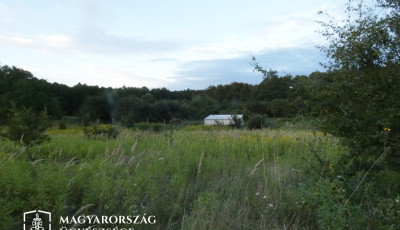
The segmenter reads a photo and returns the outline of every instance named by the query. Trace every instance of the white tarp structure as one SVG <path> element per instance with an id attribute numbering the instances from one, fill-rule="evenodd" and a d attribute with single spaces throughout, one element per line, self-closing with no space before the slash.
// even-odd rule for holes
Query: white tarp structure
<path id="1" fill-rule="evenodd" d="M 210 115 L 204 119 L 204 124 L 207 125 L 228 125 L 232 123 L 233 122 L 232 117 L 235 116 L 240 119 L 242 120 L 242 124 L 243 122 L 243 115 Z"/>

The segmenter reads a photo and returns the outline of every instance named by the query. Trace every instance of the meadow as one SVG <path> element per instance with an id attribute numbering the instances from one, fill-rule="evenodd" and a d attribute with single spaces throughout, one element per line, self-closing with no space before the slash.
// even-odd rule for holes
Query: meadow
<path id="1" fill-rule="evenodd" d="M 345 151 L 336 138 L 312 130 L 287 126 L 275 129 L 251 130 L 219 129 L 203 130 L 192 127 L 158 132 L 122 129 L 117 138 L 94 137 L 89 139 L 80 128 L 54 129 L 47 130 L 51 140 L 40 145 L 28 148 L 4 139 L 0 140 L 0 229 L 20 229 L 22 212 L 37 209 L 51 211 L 53 216 L 104 215 L 155 215 L 156 225 L 136 225 L 134 229 L 338 229 L 341 219 L 347 223 L 360 221 L 361 210 L 346 214 L 349 208 L 343 205 L 344 196 L 338 177 L 334 172 L 338 156 Z M 56 229 L 60 229 L 59 223 L 53 223 Z"/>

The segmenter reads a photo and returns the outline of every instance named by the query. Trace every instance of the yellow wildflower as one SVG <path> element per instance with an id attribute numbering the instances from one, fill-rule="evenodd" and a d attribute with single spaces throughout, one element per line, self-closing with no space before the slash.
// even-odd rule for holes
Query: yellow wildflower
<path id="1" fill-rule="evenodd" d="M 331 162 L 329 165 L 329 167 L 332 173 L 334 172 L 333 165 Z"/>

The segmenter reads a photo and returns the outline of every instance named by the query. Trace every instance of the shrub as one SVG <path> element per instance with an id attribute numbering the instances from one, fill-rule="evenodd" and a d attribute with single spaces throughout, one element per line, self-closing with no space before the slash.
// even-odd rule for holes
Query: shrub
<path id="1" fill-rule="evenodd" d="M 204 131 L 221 130 L 230 130 L 231 128 L 230 126 L 222 125 L 192 125 L 190 126 L 186 126 L 185 130 L 188 131 Z"/>
<path id="2" fill-rule="evenodd" d="M 84 130 L 85 135 L 89 138 L 115 138 L 117 137 L 119 133 L 117 129 L 114 126 L 110 125 L 106 124 L 108 125 L 97 125 L 89 127 L 85 127 Z"/>
<path id="3" fill-rule="evenodd" d="M 251 116 L 247 123 L 247 127 L 250 129 L 261 129 L 262 127 L 262 116 L 260 115 L 253 115 L 255 116 Z"/>
<path id="4" fill-rule="evenodd" d="M 209 125 L 189 125 L 191 126 L 186 126 L 185 130 L 188 131 L 197 131 L 201 130 L 205 131 L 209 131 L 213 130 L 214 127 Z"/>
<path id="5" fill-rule="evenodd" d="M 121 124 L 126 127 L 129 128 L 133 128 L 135 125 L 135 114 L 133 113 L 129 113 L 127 114 L 123 116 L 122 116 L 121 120 Z"/>
<path id="6" fill-rule="evenodd" d="M 368 170 L 380 156 L 386 155 L 386 160 L 382 162 L 381 169 L 388 169 L 399 170 L 400 162 L 400 90 L 400 59 L 399 55 L 400 5 L 390 0 L 377 1 L 376 9 L 362 3 L 362 1 L 350 1 L 347 5 L 348 20 L 336 24 L 330 17 L 327 22 L 320 22 L 324 29 L 320 32 L 328 39 L 328 45 L 319 47 L 326 55 L 328 62 L 326 66 L 330 71 L 325 74 L 315 74 L 310 77 L 310 82 L 308 86 L 309 102 L 312 106 L 312 112 L 319 117 L 321 130 L 342 138 L 344 144 L 349 147 L 349 154 L 344 155 L 341 160 L 344 170 L 351 175 L 361 170 Z M 357 17 L 352 16 L 357 13 Z"/>
<path id="7" fill-rule="evenodd" d="M 138 130 L 143 131 L 150 130 L 156 132 L 158 132 L 162 130 L 164 126 L 163 124 L 159 123 L 151 123 L 139 122 L 141 123 L 136 123 L 135 126 Z"/>
<path id="8" fill-rule="evenodd" d="M 153 125 L 152 123 L 151 129 L 152 131 L 157 132 L 161 131 L 163 128 L 163 124 L 158 123 L 154 123 Z"/>
<path id="9" fill-rule="evenodd" d="M 49 127 L 47 112 L 45 109 L 43 112 L 38 113 L 34 112 L 30 109 L 23 107 L 18 109 L 14 104 L 9 112 L 7 119 L 7 127 L 2 135 L 9 139 L 13 141 L 17 141 L 26 146 L 30 146 L 42 143 L 50 138 L 43 132 Z"/>
<path id="10" fill-rule="evenodd" d="M 152 125 L 150 124 L 152 123 L 138 122 L 140 123 L 136 123 L 134 127 L 139 130 L 142 131 L 150 130 Z"/>
<path id="11" fill-rule="evenodd" d="M 243 123 L 243 119 L 236 115 L 233 115 L 229 125 L 230 127 L 237 128 L 237 129 L 242 127 Z"/>
<path id="12" fill-rule="evenodd" d="M 60 121 L 58 124 L 58 128 L 62 130 L 65 130 L 67 127 L 65 123 L 66 122 Z"/>

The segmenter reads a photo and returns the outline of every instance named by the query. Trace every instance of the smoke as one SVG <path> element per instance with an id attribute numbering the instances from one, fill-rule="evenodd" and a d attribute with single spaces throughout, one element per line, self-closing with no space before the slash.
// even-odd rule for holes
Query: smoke
<path id="1" fill-rule="evenodd" d="M 117 93 L 115 89 L 108 89 L 106 92 L 106 99 L 108 106 L 109 110 L 109 114 L 110 120 L 113 125 L 115 124 L 116 120 L 115 121 L 117 114 L 118 116 L 118 107 L 119 107 L 116 99 L 117 97 Z"/>

